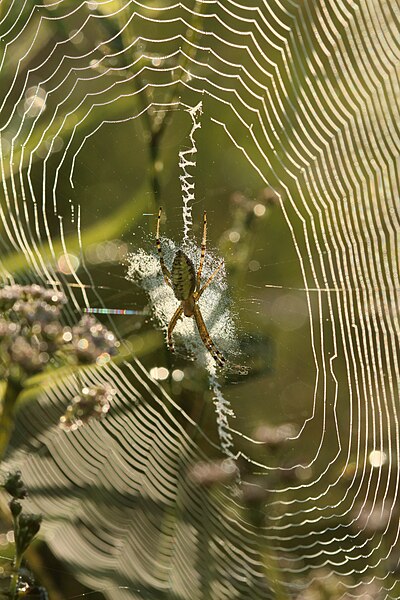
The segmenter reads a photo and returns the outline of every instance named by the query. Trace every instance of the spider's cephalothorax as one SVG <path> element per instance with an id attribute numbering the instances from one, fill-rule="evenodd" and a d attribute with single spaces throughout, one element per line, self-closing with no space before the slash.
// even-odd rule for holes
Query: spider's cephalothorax
<path id="1" fill-rule="evenodd" d="M 204 291 L 214 278 L 223 265 L 223 261 L 201 287 L 201 278 L 206 249 L 206 233 L 207 225 L 206 212 L 204 212 L 203 221 L 203 232 L 201 248 L 201 253 L 198 270 L 196 275 L 194 264 L 190 259 L 182 250 L 178 250 L 175 255 L 172 266 L 171 271 L 169 271 L 164 262 L 159 233 L 162 209 L 160 207 L 158 216 L 156 241 L 160 262 L 161 268 L 166 284 L 171 287 L 176 298 L 180 301 L 180 305 L 174 314 L 168 326 L 167 339 L 170 350 L 173 351 L 172 332 L 175 327 L 177 322 L 183 315 L 187 317 L 194 317 L 202 340 L 207 349 L 211 354 L 219 366 L 224 366 L 225 359 L 221 352 L 217 349 L 208 332 L 198 305 L 198 301 Z"/>

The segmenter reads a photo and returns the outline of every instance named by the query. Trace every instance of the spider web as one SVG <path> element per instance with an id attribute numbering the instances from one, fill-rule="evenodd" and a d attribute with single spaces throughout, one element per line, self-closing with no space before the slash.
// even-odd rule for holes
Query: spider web
<path id="1" fill-rule="evenodd" d="M 243 482 L 208 488 L 193 477 L 199 462 L 223 457 L 219 436 L 173 398 L 142 364 L 134 331 L 115 319 L 108 323 L 127 340 L 129 359 L 84 372 L 85 384 L 111 383 L 118 393 L 106 419 L 67 434 L 56 426 L 78 382 L 68 376 L 21 408 L 6 468 L 18 465 L 30 490 L 32 507 L 45 515 L 43 530 L 52 549 L 82 582 L 112 599 L 157 598 L 398 598 L 399 481 L 398 368 L 399 298 L 398 214 L 399 104 L 399 8 L 395 2 L 309 1 L 220 0 L 140 3 L 135 1 L 73 2 L 68 0 L 35 2 L 0 1 L 1 80 L 0 145 L 1 175 L 1 275 L 4 283 L 35 281 L 63 289 L 69 296 L 67 320 L 85 308 L 129 301 L 138 309 L 148 300 L 124 280 L 127 268 L 120 265 L 130 248 L 154 256 L 157 183 L 162 180 L 168 203 L 167 237 L 181 243 L 207 208 L 212 252 L 220 226 L 227 228 L 227 281 L 237 313 L 239 344 L 249 375 L 215 382 L 214 395 L 233 406 L 236 417 L 229 430 Z M 231 224 L 229 192 L 241 206 L 265 190 L 248 214 L 264 214 L 252 236 L 246 277 L 235 276 L 242 228 Z M 197 163 L 190 172 L 196 187 L 188 202 L 182 202 L 178 160 L 190 143 L 191 117 L 202 101 L 201 129 L 196 132 Z M 166 120 L 168 133 L 158 155 L 147 161 L 150 126 Z M 269 372 L 268 335 L 275 341 L 273 372 Z M 215 312 L 223 327 L 232 313 Z M 114 298 L 111 286 L 118 280 L 122 292 Z M 252 376 L 255 357 L 261 366 L 258 377 Z M 209 289 L 214 299 L 219 292 L 217 284 Z"/>

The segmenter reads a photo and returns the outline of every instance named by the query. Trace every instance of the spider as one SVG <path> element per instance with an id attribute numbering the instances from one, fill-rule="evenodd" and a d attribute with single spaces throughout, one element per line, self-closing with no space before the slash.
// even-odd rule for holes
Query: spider
<path id="1" fill-rule="evenodd" d="M 175 352 L 172 340 L 172 333 L 178 321 L 183 315 L 187 317 L 194 317 L 202 342 L 220 367 L 224 366 L 225 358 L 215 345 L 208 332 L 199 307 L 198 302 L 202 294 L 212 281 L 223 265 L 223 260 L 203 285 L 200 285 L 206 250 L 206 239 L 207 223 L 206 210 L 203 216 L 203 229 L 200 260 L 196 276 L 194 264 L 182 250 L 177 250 L 172 265 L 171 272 L 166 266 L 164 261 L 160 238 L 160 224 L 162 209 L 160 207 L 157 221 L 156 244 L 163 276 L 166 284 L 171 287 L 176 298 L 180 303 L 169 323 L 167 333 L 167 340 L 170 351 Z"/>

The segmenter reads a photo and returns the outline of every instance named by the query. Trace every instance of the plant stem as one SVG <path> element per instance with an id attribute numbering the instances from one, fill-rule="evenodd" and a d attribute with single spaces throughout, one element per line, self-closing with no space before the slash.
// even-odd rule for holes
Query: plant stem
<path id="1" fill-rule="evenodd" d="M 9 380 L 8 379 L 6 386 L 5 392 L 2 400 L 0 418 L 0 462 L 2 461 L 5 453 L 6 452 L 11 435 L 14 428 L 14 408 L 19 395 L 23 387 L 19 383 Z"/>
<path id="2" fill-rule="evenodd" d="M 149 149 L 150 157 L 150 183 L 153 195 L 154 202 L 156 207 L 158 207 L 160 203 L 161 187 L 160 179 L 159 174 L 159 167 L 158 162 L 160 150 L 160 143 L 162 135 L 164 131 L 164 127 L 151 131 L 151 136 Z M 166 124 L 165 118 L 162 122 Z"/>
<path id="3" fill-rule="evenodd" d="M 9 592 L 9 596 L 11 600 L 17 599 L 17 592 L 19 576 L 22 560 L 22 554 L 19 553 L 17 549 L 17 543 L 15 549 L 15 554 L 13 568 L 13 572 L 10 583 Z M 18 533 L 19 525 L 17 517 L 13 516 L 14 535 L 16 540 Z"/>
<path id="4" fill-rule="evenodd" d="M 263 559 L 264 570 L 267 582 L 272 586 L 273 583 L 274 587 L 275 600 L 289 600 L 289 597 L 285 590 L 281 580 L 283 574 L 278 565 L 275 556 L 271 553 L 264 551 L 261 555 Z M 268 550 L 271 552 L 271 549 Z"/>
<path id="5" fill-rule="evenodd" d="M 17 590 L 18 585 L 19 573 L 21 566 L 22 559 L 22 555 L 20 556 L 15 556 L 14 563 L 14 571 L 11 579 L 9 591 L 9 596 L 11 600 L 13 600 L 16 598 Z"/>

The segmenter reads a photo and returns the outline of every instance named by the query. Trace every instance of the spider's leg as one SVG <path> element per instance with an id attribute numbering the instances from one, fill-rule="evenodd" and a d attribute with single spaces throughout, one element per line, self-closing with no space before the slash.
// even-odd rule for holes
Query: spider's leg
<path id="1" fill-rule="evenodd" d="M 210 276 L 198 292 L 195 293 L 195 297 L 196 301 L 200 298 L 202 294 L 212 281 L 224 264 L 224 261 L 221 261 L 221 262 L 218 266 Z"/>
<path id="2" fill-rule="evenodd" d="M 170 272 L 166 266 L 164 260 L 161 246 L 160 235 L 160 223 L 162 211 L 162 208 L 160 207 L 158 215 L 157 223 L 156 240 L 156 244 L 158 252 L 160 263 L 161 268 L 166 284 L 172 287 L 171 284 L 171 276 Z"/>
<path id="3" fill-rule="evenodd" d="M 203 218 L 203 230 L 201 246 L 201 253 L 199 265 L 197 273 L 196 282 L 196 289 L 199 290 L 200 286 L 201 277 L 204 261 L 206 249 L 207 224 L 207 220 L 206 211 L 204 211 Z"/>
<path id="4" fill-rule="evenodd" d="M 177 310 L 175 312 L 169 323 L 168 327 L 167 336 L 167 341 L 169 348 L 171 352 L 174 352 L 174 348 L 172 340 L 172 334 L 175 327 L 178 321 L 182 314 L 183 310 L 182 306 L 179 306 Z"/>
<path id="5" fill-rule="evenodd" d="M 204 344 L 216 362 L 220 367 L 223 367 L 226 361 L 225 357 L 223 355 L 217 348 L 211 338 L 209 334 L 203 319 L 200 309 L 196 303 L 194 306 L 194 315 L 200 336 Z"/>

